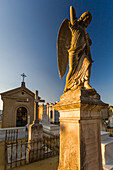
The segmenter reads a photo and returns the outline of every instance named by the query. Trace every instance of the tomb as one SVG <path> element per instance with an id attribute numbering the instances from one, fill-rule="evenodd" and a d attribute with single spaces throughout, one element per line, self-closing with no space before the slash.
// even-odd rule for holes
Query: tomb
<path id="1" fill-rule="evenodd" d="M 48 120 L 48 115 L 44 112 L 42 116 L 42 121 L 41 122 L 43 126 L 43 132 L 47 135 L 52 136 L 50 135 L 54 135 L 58 136 L 59 134 L 59 128 L 60 130 L 59 125 L 51 124 Z"/>

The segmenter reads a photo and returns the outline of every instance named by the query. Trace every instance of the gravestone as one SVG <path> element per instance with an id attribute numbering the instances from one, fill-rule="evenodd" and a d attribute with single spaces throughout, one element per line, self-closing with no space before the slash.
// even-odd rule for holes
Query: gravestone
<path id="1" fill-rule="evenodd" d="M 50 122 L 48 120 L 48 116 L 45 111 L 44 113 L 43 111 L 42 119 L 42 123 L 46 124 L 50 124 Z"/>
<path id="2" fill-rule="evenodd" d="M 43 135 L 43 128 L 42 124 L 39 124 L 38 115 L 38 103 L 41 102 L 45 102 L 45 100 L 41 100 L 39 96 L 38 95 L 38 91 L 35 91 L 34 109 L 34 120 L 32 124 L 30 125 L 29 126 L 29 132 L 28 141 L 29 145 L 28 143 L 27 156 L 27 162 L 32 162 L 32 160 L 36 159 L 36 157 L 41 154 L 42 141 Z M 37 154 L 36 150 L 37 151 L 38 149 L 38 155 Z"/>

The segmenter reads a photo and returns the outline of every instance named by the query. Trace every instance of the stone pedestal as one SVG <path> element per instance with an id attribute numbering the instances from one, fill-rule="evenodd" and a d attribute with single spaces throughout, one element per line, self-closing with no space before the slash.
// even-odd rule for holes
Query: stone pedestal
<path id="1" fill-rule="evenodd" d="M 70 90 L 63 94 L 60 99 L 60 102 L 55 105 L 54 109 L 59 111 L 60 113 L 60 151 L 59 170 L 71 170 L 69 169 L 76 170 L 102 170 L 101 148 L 100 124 L 100 110 L 103 108 L 107 107 L 108 105 L 102 102 L 99 95 L 94 89 L 89 90 L 81 89 L 83 88 L 75 90 Z"/>
<path id="2" fill-rule="evenodd" d="M 32 122 L 34 123 L 29 126 L 29 130 L 28 143 L 27 155 L 26 159 L 28 164 L 29 163 L 33 161 L 32 160 L 38 159 L 36 157 L 42 153 L 40 153 L 41 151 L 42 144 L 43 132 L 43 128 L 42 124 Z"/>

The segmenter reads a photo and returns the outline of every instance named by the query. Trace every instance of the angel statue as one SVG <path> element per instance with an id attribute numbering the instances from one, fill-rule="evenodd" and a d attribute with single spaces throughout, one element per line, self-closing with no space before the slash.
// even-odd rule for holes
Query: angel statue
<path id="1" fill-rule="evenodd" d="M 89 35 L 86 31 L 87 25 L 91 23 L 92 17 L 90 12 L 84 12 L 79 19 L 76 18 L 76 14 L 74 9 L 71 5 L 70 8 L 70 21 L 67 19 L 64 20 L 61 25 L 59 30 L 57 42 L 57 52 L 58 66 L 60 78 L 62 78 L 65 74 L 67 69 L 68 61 L 69 58 L 69 70 L 66 79 L 66 83 L 64 91 L 65 92 L 71 89 L 76 89 L 79 87 L 83 87 L 87 89 L 92 89 L 92 88 L 89 84 L 91 69 L 92 62 L 93 62 L 90 51 L 90 46 L 92 43 L 91 38 L 90 40 Z"/>

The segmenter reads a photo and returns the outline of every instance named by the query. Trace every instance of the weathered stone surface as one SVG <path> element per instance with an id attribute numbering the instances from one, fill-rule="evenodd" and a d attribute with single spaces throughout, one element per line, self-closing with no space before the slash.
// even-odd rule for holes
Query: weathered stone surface
<path id="1" fill-rule="evenodd" d="M 66 78 L 66 83 L 64 91 L 65 92 L 71 89 L 76 89 L 81 86 L 85 87 L 87 89 L 92 89 L 92 88 L 89 84 L 90 77 L 91 67 L 93 61 L 91 55 L 90 48 L 90 44 L 91 46 L 92 42 L 86 30 L 87 27 L 90 23 L 92 19 L 92 16 L 90 12 L 84 12 L 79 19 L 77 19 L 75 10 L 74 9 L 71 5 L 70 7 L 70 21 L 67 19 L 64 20 L 61 25 L 59 30 L 57 42 L 57 52 L 58 66 L 60 78 L 62 78 L 65 74 L 67 69 L 68 59 L 69 61 L 69 71 Z"/>
<path id="2" fill-rule="evenodd" d="M 113 137 L 109 137 L 109 132 L 101 132 L 101 143 L 102 157 L 102 161 L 104 170 L 112 170 L 113 168 Z"/>
<path id="3" fill-rule="evenodd" d="M 42 138 L 43 134 L 43 128 L 42 124 L 40 124 L 36 123 L 38 124 L 34 123 L 30 125 L 29 128 L 29 141 L 33 140 L 31 141 L 36 140 L 37 140 L 41 138 Z"/>
<path id="4" fill-rule="evenodd" d="M 103 108 L 107 107 L 108 105 L 104 103 L 100 100 L 100 95 L 93 89 L 87 90 L 83 88 L 80 89 L 68 91 L 61 96 L 60 101 L 54 107 L 54 109 L 58 110 L 60 113 L 60 157 L 59 170 L 71 170 L 69 169 L 76 170 L 102 170 L 101 149 L 100 125 L 100 110 Z"/>
<path id="5" fill-rule="evenodd" d="M 42 124 L 35 123 L 33 122 L 34 123 L 29 126 L 29 130 L 28 143 L 29 143 L 28 146 L 26 158 L 27 163 L 32 162 L 33 159 L 34 161 L 35 156 L 36 156 L 38 155 L 34 155 L 34 151 L 39 150 L 38 154 L 40 154 L 40 149 L 42 146 L 43 131 L 43 127 Z"/>

